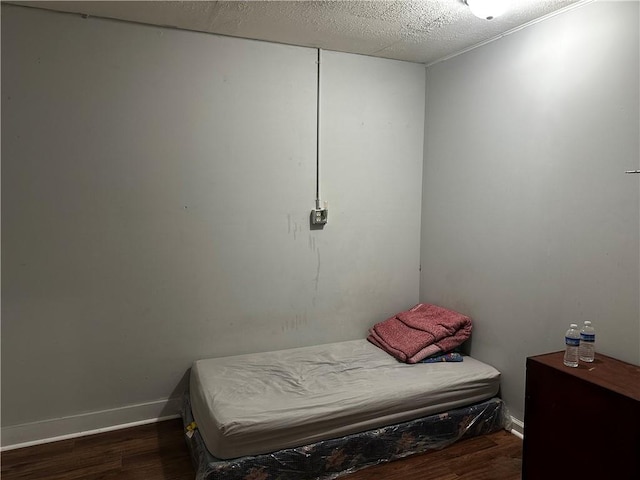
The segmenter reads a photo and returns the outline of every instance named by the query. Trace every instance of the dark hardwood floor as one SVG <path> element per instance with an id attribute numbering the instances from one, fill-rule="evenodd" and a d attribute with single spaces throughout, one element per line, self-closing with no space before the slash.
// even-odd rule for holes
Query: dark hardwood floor
<path id="1" fill-rule="evenodd" d="M 183 436 L 182 422 L 178 419 L 137 427 L 3 452 L 0 458 L 2 480 L 109 480 L 113 479 L 132 480 L 194 480 L 195 474 Z M 462 441 L 442 450 L 416 455 L 409 458 L 370 467 L 340 478 L 346 480 L 416 480 L 519 480 L 521 476 L 522 440 L 504 430 L 496 433 Z"/>

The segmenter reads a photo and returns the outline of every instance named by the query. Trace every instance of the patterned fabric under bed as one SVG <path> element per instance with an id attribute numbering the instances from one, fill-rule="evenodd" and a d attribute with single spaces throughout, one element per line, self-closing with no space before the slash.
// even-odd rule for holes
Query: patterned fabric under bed
<path id="1" fill-rule="evenodd" d="M 461 439 L 491 433 L 508 427 L 508 416 L 502 400 L 496 397 L 467 407 L 458 408 L 447 412 L 343 437 L 318 442 L 300 447 L 285 449 L 269 454 L 241 457 L 228 460 L 216 459 L 207 449 L 197 429 L 185 436 L 196 472 L 196 480 L 330 480 L 375 464 L 386 462 L 429 450 L 441 449 Z M 189 393 L 185 392 L 181 415 L 186 429 L 194 421 L 191 412 Z"/>

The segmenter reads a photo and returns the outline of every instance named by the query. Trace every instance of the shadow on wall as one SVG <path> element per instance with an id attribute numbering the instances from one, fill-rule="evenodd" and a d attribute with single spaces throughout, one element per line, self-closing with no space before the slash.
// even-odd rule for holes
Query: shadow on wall
<path id="1" fill-rule="evenodd" d="M 191 368 L 188 368 L 179 381 L 171 393 L 170 397 L 161 411 L 159 416 L 160 418 L 173 416 L 181 412 L 183 398 L 188 388 Z M 176 407 L 181 410 L 177 411 L 176 412 Z"/>

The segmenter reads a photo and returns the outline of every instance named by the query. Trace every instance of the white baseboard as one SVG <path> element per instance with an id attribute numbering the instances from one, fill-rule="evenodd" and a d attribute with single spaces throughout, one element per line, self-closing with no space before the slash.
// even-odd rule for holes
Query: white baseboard
<path id="1" fill-rule="evenodd" d="M 172 419 L 180 418 L 181 398 L 173 398 L 159 401 L 140 404 L 49 420 L 5 427 L 1 429 L 1 444 L 0 451 L 4 451 L 95 434 Z M 524 423 L 515 417 L 511 417 L 511 433 L 523 439 L 524 429 Z"/>
<path id="2" fill-rule="evenodd" d="M 181 398 L 171 398 L 163 400 L 71 416 L 48 420 L 4 427 L 1 428 L 1 444 L 0 451 L 4 451 L 73 438 L 157 422 L 180 417 Z"/>
<path id="3" fill-rule="evenodd" d="M 524 438 L 524 422 L 514 417 L 511 417 L 511 424 L 512 428 L 511 428 L 510 432 L 515 435 L 522 439 Z"/>

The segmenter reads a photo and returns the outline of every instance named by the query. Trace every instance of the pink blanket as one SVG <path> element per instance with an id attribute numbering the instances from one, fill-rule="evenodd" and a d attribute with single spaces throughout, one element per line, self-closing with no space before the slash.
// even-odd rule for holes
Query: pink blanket
<path id="1" fill-rule="evenodd" d="M 390 318 L 374 325 L 369 331 L 368 340 L 403 362 L 412 364 L 420 361 L 429 356 L 451 350 L 457 347 L 470 337 L 472 328 L 471 318 L 460 313 L 433 304 L 418 304 L 409 310 L 401 312 Z"/>

